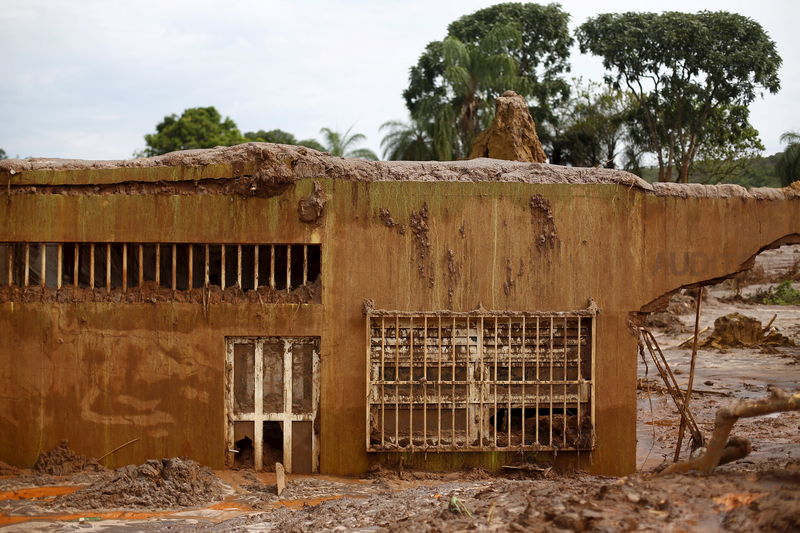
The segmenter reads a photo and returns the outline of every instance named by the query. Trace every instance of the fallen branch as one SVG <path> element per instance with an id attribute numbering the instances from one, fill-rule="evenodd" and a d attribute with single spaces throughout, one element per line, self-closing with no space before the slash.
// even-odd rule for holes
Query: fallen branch
<path id="1" fill-rule="evenodd" d="M 679 343 L 678 347 L 682 348 L 686 348 L 689 347 L 690 343 L 692 343 L 696 337 L 696 335 L 692 333 L 692 335 L 680 343 Z M 701 330 L 697 333 L 697 336 L 701 335 L 711 328 L 709 327 L 711 326 L 706 326 Z"/>
<path id="2" fill-rule="evenodd" d="M 697 457 L 671 465 L 662 471 L 660 475 L 672 473 L 683 473 L 692 470 L 697 470 L 704 473 L 709 473 L 718 465 L 746 456 L 750 450 L 750 446 L 746 439 L 736 437 L 728 438 L 734 425 L 739 418 L 743 418 L 759 416 L 777 412 L 800 410 L 800 391 L 791 395 L 776 387 L 769 387 L 770 394 L 767 398 L 740 400 L 729 406 L 719 408 L 715 418 L 715 426 L 706 450 L 703 454 Z"/>
<path id="3" fill-rule="evenodd" d="M 119 446 L 108 452 L 96 460 L 99 462 L 117 451 L 139 440 L 139 438 L 135 438 Z"/>

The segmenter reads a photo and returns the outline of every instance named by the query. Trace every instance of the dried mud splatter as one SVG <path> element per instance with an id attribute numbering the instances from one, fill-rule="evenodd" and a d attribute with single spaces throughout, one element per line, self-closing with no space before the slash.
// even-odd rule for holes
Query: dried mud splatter
<path id="1" fill-rule="evenodd" d="M 318 181 L 314 181 L 311 193 L 306 197 L 299 199 L 298 212 L 299 218 L 302 222 L 318 226 L 321 224 L 324 213 L 324 208 L 327 201 L 327 196 L 324 192 L 321 185 Z"/>
<path id="2" fill-rule="evenodd" d="M 545 251 L 553 248 L 560 243 L 559 238 L 550 201 L 538 194 L 532 196 L 529 205 L 531 211 L 533 227 L 538 229 L 538 234 L 535 238 L 535 245 L 538 250 Z"/>

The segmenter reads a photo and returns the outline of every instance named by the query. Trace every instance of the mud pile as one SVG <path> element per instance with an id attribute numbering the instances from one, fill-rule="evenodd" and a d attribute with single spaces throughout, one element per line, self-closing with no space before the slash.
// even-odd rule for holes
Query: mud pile
<path id="1" fill-rule="evenodd" d="M 41 454 L 37 459 L 33 467 L 35 473 L 45 474 L 57 476 L 66 475 L 82 472 L 99 472 L 106 469 L 94 459 L 76 453 L 70 449 L 67 440 L 63 440 L 61 443 L 49 451 Z"/>
<path id="2" fill-rule="evenodd" d="M 513 91 L 507 91 L 496 99 L 496 107 L 495 116 L 492 124 L 475 139 L 468 159 L 472 159 L 484 157 L 514 161 L 542 163 L 546 161 L 546 156 L 539 140 L 534 121 L 529 112 L 527 103 L 523 97 Z"/>
<path id="3" fill-rule="evenodd" d="M 0 476 L 18 476 L 22 474 L 22 471 L 18 468 L 8 464 L 3 461 L 0 461 Z"/>
<path id="4" fill-rule="evenodd" d="M 787 346 L 795 346 L 794 342 L 774 329 L 771 322 L 765 328 L 758 319 L 737 313 L 732 313 L 717 318 L 714 323 L 714 329 L 710 336 L 700 341 L 699 346 L 704 347 L 711 347 L 720 349 L 733 348 L 741 348 Z"/>
<path id="5" fill-rule="evenodd" d="M 84 509 L 115 508 L 139 508 L 162 509 L 203 505 L 222 498 L 224 491 L 223 483 L 208 469 L 191 460 L 176 458 L 166 458 L 158 460 L 150 460 L 140 466 L 130 465 L 117 469 L 110 476 L 71 494 L 58 497 L 53 503 L 58 507 Z"/>
<path id="6" fill-rule="evenodd" d="M 652 478 L 641 476 L 613 479 L 581 475 L 559 475 L 537 480 L 494 480 L 452 483 L 387 492 L 366 498 L 344 498 L 297 510 L 277 509 L 271 513 L 234 520 L 224 524 L 228 529 L 258 524 L 260 530 L 289 533 L 309 531 L 379 531 L 396 532 L 517 531 L 543 532 L 558 531 L 794 531 L 800 524 L 800 516 L 796 511 L 800 498 L 798 466 L 795 462 L 781 469 L 745 476 L 721 473 L 703 477 L 675 476 Z"/>

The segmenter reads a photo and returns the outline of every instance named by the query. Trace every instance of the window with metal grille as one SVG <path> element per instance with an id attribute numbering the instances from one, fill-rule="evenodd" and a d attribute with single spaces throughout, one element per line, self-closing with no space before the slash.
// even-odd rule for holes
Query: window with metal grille
<path id="1" fill-rule="evenodd" d="M 201 244 L 179 243 L 0 243 L 0 284 L 12 287 L 29 287 L 36 286 L 53 289 L 68 287 L 125 291 L 146 285 L 180 291 L 211 286 L 226 288 L 237 287 L 244 291 L 251 291 L 262 287 L 290 291 L 317 281 L 321 273 L 321 253 L 319 244 Z"/>
<path id="2" fill-rule="evenodd" d="M 594 367 L 593 326 L 596 309 L 593 305 L 587 309 L 570 312 L 528 313 L 475 312 L 463 313 L 402 313 L 369 309 L 367 315 L 367 425 L 366 446 L 368 451 L 390 451 L 591 450 L 594 444 L 593 417 L 593 371 Z"/>

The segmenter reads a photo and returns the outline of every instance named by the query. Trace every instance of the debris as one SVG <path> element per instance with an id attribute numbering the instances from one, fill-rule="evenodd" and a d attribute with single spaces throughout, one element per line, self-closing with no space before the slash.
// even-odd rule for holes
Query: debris
<path id="1" fill-rule="evenodd" d="M 763 495 L 759 493 L 754 494 L 748 493 L 728 493 L 721 496 L 713 498 L 714 502 L 722 506 L 724 511 L 727 512 L 742 506 L 748 506 L 760 498 Z"/>
<path id="2" fill-rule="evenodd" d="M 167 458 L 158 460 L 149 460 L 140 466 L 130 465 L 117 469 L 111 475 L 73 493 L 57 497 L 54 501 L 55 506 L 65 508 L 93 509 L 108 508 L 171 508 L 193 506 L 204 504 L 221 499 L 224 489 L 222 482 L 208 469 L 191 460 L 178 458 Z"/>
<path id="3" fill-rule="evenodd" d="M 696 449 L 704 445 L 704 441 L 703 436 L 694 418 L 685 403 L 685 398 L 677 383 L 675 376 L 678 372 L 672 372 L 666 359 L 653 334 L 645 328 L 639 328 L 640 335 L 639 346 L 639 352 L 643 362 L 645 359 L 645 345 L 661 377 L 681 416 L 686 419 L 690 433 L 692 437 L 692 448 Z"/>
<path id="4" fill-rule="evenodd" d="M 691 336 L 683 341 L 679 344 L 679 347 L 684 348 L 688 348 L 693 345 L 693 342 L 695 338 L 695 334 L 692 334 Z M 701 335 L 707 331 L 708 331 L 709 327 L 709 325 L 701 330 L 697 333 L 698 336 Z"/>
<path id="5" fill-rule="evenodd" d="M 749 452 L 749 441 L 746 446 L 742 441 L 747 439 L 727 439 L 734 425 L 739 418 L 759 416 L 771 413 L 794 410 L 800 410 L 800 391 L 791 395 L 780 389 L 772 387 L 770 391 L 770 395 L 765 398 L 740 400 L 730 406 L 721 408 L 715 418 L 715 427 L 705 453 L 697 457 L 671 465 L 661 472 L 661 475 L 672 473 L 681 473 L 693 470 L 698 470 L 704 473 L 708 473 L 721 463 L 721 458 L 729 458 L 745 451 Z M 734 449 L 729 451 L 729 446 Z"/>
<path id="6" fill-rule="evenodd" d="M 283 466 L 280 462 L 275 462 L 276 482 L 276 492 L 279 497 L 282 494 L 286 487 L 286 483 L 285 470 Z"/>
<path id="7" fill-rule="evenodd" d="M 732 313 L 717 318 L 714 323 L 714 329 L 710 336 L 700 342 L 700 346 L 705 348 L 712 347 L 722 350 L 728 348 L 742 348 L 784 346 L 792 346 L 796 345 L 791 339 L 783 335 L 772 327 L 774 316 L 767 327 L 762 327 L 760 320 L 738 313 Z"/>
<path id="8" fill-rule="evenodd" d="M 97 460 L 76 453 L 70 449 L 67 440 L 63 440 L 61 443 L 49 451 L 41 454 L 37 459 L 33 467 L 34 472 L 57 476 L 89 471 L 94 473 L 106 470 Z"/>
<path id="9" fill-rule="evenodd" d="M 546 157 L 538 137 L 535 123 L 530 114 L 527 103 L 523 97 L 513 91 L 506 91 L 494 101 L 496 107 L 494 120 L 488 128 L 478 135 L 473 144 L 468 159 L 473 159 L 483 157 L 515 161 L 542 163 L 546 161 Z"/>
<path id="10" fill-rule="evenodd" d="M 450 497 L 449 506 L 450 511 L 465 515 L 472 517 L 472 514 L 463 502 L 457 497 L 454 495 Z"/>
<path id="11" fill-rule="evenodd" d="M 526 463 L 518 465 L 503 465 L 502 468 L 508 470 L 512 470 L 528 472 L 533 473 L 538 473 L 543 475 L 543 477 L 547 477 L 552 471 L 552 467 L 548 466 L 547 467 L 532 463 Z"/>
<path id="12" fill-rule="evenodd" d="M 119 450 L 139 440 L 139 438 L 134 438 L 108 452 L 96 460 L 98 461 L 98 462 L 109 456 Z"/>
<path id="13" fill-rule="evenodd" d="M 558 528 L 569 531 L 584 531 L 585 525 L 580 516 L 575 513 L 568 512 L 557 516 L 553 520 L 553 525 Z"/>
<path id="14" fill-rule="evenodd" d="M 699 334 L 699 320 L 701 303 L 703 299 L 703 286 L 699 288 L 696 304 L 696 308 L 693 339 L 692 344 L 692 351 L 690 365 L 690 372 L 686 392 L 684 398 L 684 408 L 681 414 L 678 436 L 674 457 L 674 461 L 677 462 L 680 456 L 680 452 L 683 440 L 684 431 L 687 424 L 687 414 L 692 392 L 696 366 L 696 362 Z M 695 438 L 693 450 L 702 445 L 702 437 L 699 443 Z"/>
<path id="15" fill-rule="evenodd" d="M 658 329 L 670 334 L 681 334 L 687 332 L 689 328 L 676 315 L 669 312 L 652 312 L 654 313 L 649 313 L 645 319 L 645 325 L 649 328 Z"/>

